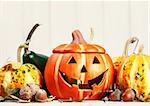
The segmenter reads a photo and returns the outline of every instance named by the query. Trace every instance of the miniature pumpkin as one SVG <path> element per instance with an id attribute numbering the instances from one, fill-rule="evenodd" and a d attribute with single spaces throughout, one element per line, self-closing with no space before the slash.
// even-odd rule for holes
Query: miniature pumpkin
<path id="1" fill-rule="evenodd" d="M 120 67 L 120 68 L 117 73 L 117 76 L 116 81 L 117 85 L 120 89 L 124 91 L 125 90 L 129 88 L 131 88 L 135 90 L 136 92 L 136 97 L 143 101 L 150 101 L 150 56 L 145 55 L 141 53 L 143 47 L 141 46 L 140 45 L 139 53 L 137 54 L 133 54 L 125 58 L 125 59 Z"/>
<path id="2" fill-rule="evenodd" d="M 53 50 L 53 53 L 49 58 L 45 68 L 44 75 L 46 85 L 49 91 L 52 95 L 56 96 L 57 99 L 68 99 L 77 100 L 82 100 L 88 97 L 88 99 L 99 99 L 103 96 L 105 91 L 112 87 L 114 78 L 114 70 L 111 58 L 109 56 L 102 47 L 94 44 L 89 44 L 83 39 L 82 35 L 79 30 L 75 30 L 72 34 L 73 40 L 71 44 L 64 44 L 57 47 Z M 96 96 L 94 95 L 97 94 Z"/>
<path id="3" fill-rule="evenodd" d="M 33 83 L 37 84 L 41 86 L 42 84 L 42 77 L 40 72 L 34 65 L 27 63 L 29 64 L 25 64 L 21 65 L 23 64 L 16 62 L 11 62 L 0 69 L 0 86 L 1 84 L 0 90 L 2 90 L 4 91 L 0 92 L 1 97 L 2 96 L 6 96 L 15 92 L 15 90 L 19 89 L 23 86 L 29 83 Z"/>

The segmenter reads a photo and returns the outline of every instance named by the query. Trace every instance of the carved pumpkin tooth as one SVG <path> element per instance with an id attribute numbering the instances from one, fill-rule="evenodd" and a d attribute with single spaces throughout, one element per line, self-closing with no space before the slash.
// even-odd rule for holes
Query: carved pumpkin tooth
<path id="1" fill-rule="evenodd" d="M 81 81 L 79 80 L 77 80 L 77 85 L 81 84 Z"/>
<path id="2" fill-rule="evenodd" d="M 65 76 L 65 73 L 63 73 L 63 76 Z"/>

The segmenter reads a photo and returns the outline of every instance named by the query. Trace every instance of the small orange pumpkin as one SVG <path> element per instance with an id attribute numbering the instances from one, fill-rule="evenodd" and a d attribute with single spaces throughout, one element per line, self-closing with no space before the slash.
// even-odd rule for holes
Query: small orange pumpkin
<path id="1" fill-rule="evenodd" d="M 114 77 L 114 70 L 111 58 L 109 56 L 105 51 L 106 50 L 102 47 L 94 44 L 89 44 L 84 40 L 80 31 L 76 30 L 72 33 L 73 39 L 73 40 L 71 44 L 64 44 L 57 47 L 53 50 L 53 54 L 50 56 L 46 65 L 44 74 L 46 85 L 49 91 L 52 95 L 56 96 L 57 99 L 67 99 L 78 100 L 82 100 L 88 97 L 88 99 L 100 99 L 104 96 L 104 92 L 109 89 L 113 85 Z"/>

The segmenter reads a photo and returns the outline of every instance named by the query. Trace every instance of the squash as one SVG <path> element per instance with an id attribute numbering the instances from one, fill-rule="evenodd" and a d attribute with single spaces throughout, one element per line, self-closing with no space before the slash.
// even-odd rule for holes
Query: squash
<path id="1" fill-rule="evenodd" d="M 34 65 L 30 64 L 29 63 L 25 64 L 22 65 L 21 63 L 17 62 L 11 62 L 7 64 L 0 69 L 0 87 L 1 85 L 0 89 L 1 93 L 0 91 L 0 96 L 7 96 L 16 92 L 16 90 L 20 89 L 22 87 L 27 84 L 32 83 L 39 84 L 37 85 L 42 86 L 42 77 L 40 72 Z"/>
<path id="2" fill-rule="evenodd" d="M 121 64 L 119 64 L 119 68 L 116 68 L 117 72 L 116 77 L 116 83 L 118 88 L 124 91 L 129 88 L 131 88 L 136 91 L 136 96 L 139 100 L 144 101 L 150 101 L 150 56 L 144 55 L 142 52 L 144 46 L 142 45 L 140 45 L 137 55 L 136 53 L 132 54 L 129 56 L 122 57 L 123 59 L 122 61 L 121 59 Z"/>

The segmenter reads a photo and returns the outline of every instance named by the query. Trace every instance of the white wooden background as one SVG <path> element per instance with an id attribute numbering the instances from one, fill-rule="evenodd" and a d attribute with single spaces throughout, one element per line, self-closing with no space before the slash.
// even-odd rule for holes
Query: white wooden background
<path id="1" fill-rule="evenodd" d="M 53 2 L 49 1 L 29 1 L 25 2 L 17 1 L 19 2 L 12 1 L 14 2 L 8 1 L 0 1 L 0 65 L 4 64 L 9 60 L 15 60 L 16 58 L 17 47 L 24 42 L 28 33 L 34 24 L 38 23 L 42 24 L 36 31 L 33 36 L 31 43 L 30 49 L 36 52 L 48 55 L 48 57 L 51 53 L 52 49 L 60 44 L 66 43 L 70 43 L 72 39 L 71 36 L 71 32 L 76 29 L 80 29 L 86 39 L 89 40 L 90 34 L 90 28 L 93 27 L 95 34 L 94 39 L 92 43 L 96 43 L 104 47 L 107 51 L 112 57 L 122 54 L 125 41 L 131 36 L 138 36 L 145 46 L 144 53 L 150 55 L 150 50 L 148 47 L 150 44 L 148 44 L 150 40 L 148 28 L 149 24 L 148 17 L 148 5 L 148 1 L 88 1 L 77 2 L 75 1 L 68 2 L 54 1 Z"/>

